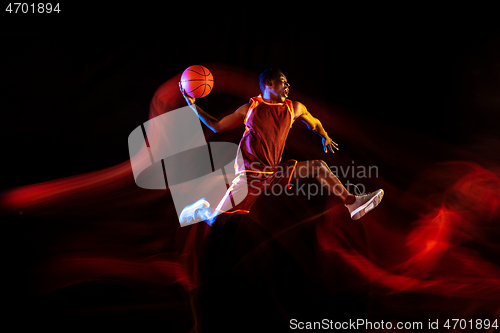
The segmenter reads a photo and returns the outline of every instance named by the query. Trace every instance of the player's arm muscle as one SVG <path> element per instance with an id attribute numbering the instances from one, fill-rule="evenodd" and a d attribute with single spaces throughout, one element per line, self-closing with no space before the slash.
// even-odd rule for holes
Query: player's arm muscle
<path id="1" fill-rule="evenodd" d="M 234 112 L 226 116 L 219 120 L 210 115 L 197 106 L 195 111 L 202 122 L 214 132 L 214 133 L 231 130 L 242 124 L 243 124 L 247 112 L 250 104 L 245 104 L 239 108 Z M 191 105 L 192 108 L 195 105 Z"/>
<path id="2" fill-rule="evenodd" d="M 319 120 L 310 114 L 305 106 L 299 102 L 295 102 L 294 107 L 295 117 L 301 119 L 307 126 L 310 130 L 322 137 L 323 148 L 326 154 L 328 150 L 334 153 L 334 150 L 338 150 L 338 144 L 336 143 L 330 138 Z"/>
<path id="3" fill-rule="evenodd" d="M 320 120 L 311 115 L 311 114 L 303 104 L 299 102 L 294 102 L 295 117 L 298 118 L 304 122 L 310 130 L 321 136 L 325 138 L 328 136 L 321 123 Z"/>

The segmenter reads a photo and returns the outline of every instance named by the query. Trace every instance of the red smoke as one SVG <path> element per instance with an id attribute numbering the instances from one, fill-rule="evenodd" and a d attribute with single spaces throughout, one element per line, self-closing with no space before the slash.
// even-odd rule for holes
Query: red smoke
<path id="1" fill-rule="evenodd" d="M 495 161 L 489 161 L 488 167 L 467 160 L 442 163 L 429 162 L 422 153 L 418 154 L 406 145 L 403 150 L 395 141 L 378 134 L 388 130 L 398 134 L 398 129 L 377 127 L 358 121 L 355 128 L 349 116 L 332 110 L 292 90 L 291 98 L 300 100 L 327 127 L 333 123 L 335 138 L 352 143 L 355 153 L 373 163 L 373 156 L 377 156 L 389 168 L 405 170 L 415 179 L 409 186 L 391 183 L 395 179 L 407 177 L 405 173 L 384 178 L 384 168 L 380 168 L 380 178 L 369 180 L 370 189 L 384 188 L 386 196 L 379 207 L 358 222 L 351 221 L 342 205 L 334 198 L 326 198 L 315 204 L 300 197 L 273 199 L 256 207 L 253 215 L 241 221 L 233 235 L 234 248 L 242 251 L 234 265 L 236 274 L 245 274 L 258 278 L 271 273 L 272 252 L 262 252 L 271 240 L 280 244 L 301 267 L 312 282 L 327 290 L 364 288 L 378 306 L 369 309 L 367 316 L 377 316 L 385 310 L 394 317 L 402 313 L 413 313 L 416 319 L 425 310 L 431 311 L 441 303 L 445 308 L 449 299 L 461 301 L 449 311 L 439 310 L 437 316 L 468 316 L 494 319 L 500 308 L 500 247 L 499 242 L 500 170 Z M 116 166 L 85 174 L 12 189 L 4 193 L 1 199 L 2 212 L 12 216 L 18 215 L 42 230 L 40 234 L 30 236 L 40 244 L 30 274 L 32 288 L 39 293 L 46 293 L 69 286 L 91 281 L 102 281 L 139 288 L 151 293 L 169 294 L 172 286 L 181 286 L 187 295 L 210 280 L 201 270 L 207 253 L 224 257 L 231 254 L 216 252 L 210 242 L 212 229 L 203 222 L 181 229 L 168 191 L 155 191 L 140 189 L 135 185 L 129 160 Z M 258 93 L 257 76 L 219 65 L 207 65 L 215 77 L 213 94 L 221 93 L 247 100 Z M 185 105 L 177 86 L 181 73 L 160 86 L 151 100 L 149 119 Z M 316 159 L 321 153 L 321 143 L 315 151 L 298 136 L 302 132 L 292 132 L 286 149 Z M 347 161 L 350 151 L 341 151 L 328 159 L 329 164 Z M 432 297 L 432 301 L 406 302 L 409 294 Z M 260 241 L 253 250 L 241 250 L 249 238 Z M 257 226 L 268 233 L 270 238 L 257 238 Z M 242 133 L 234 131 L 226 135 L 236 143 Z M 315 236 L 301 237 L 303 230 L 313 230 Z M 198 317 L 198 311 L 193 307 L 191 316 Z M 443 143 L 431 142 L 435 147 Z"/>

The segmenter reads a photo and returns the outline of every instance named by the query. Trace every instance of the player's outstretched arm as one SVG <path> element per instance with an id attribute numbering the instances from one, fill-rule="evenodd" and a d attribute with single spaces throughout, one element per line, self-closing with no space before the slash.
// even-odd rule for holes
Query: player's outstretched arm
<path id="1" fill-rule="evenodd" d="M 191 108 L 198 116 L 201 121 L 209 128 L 215 133 L 230 130 L 244 123 L 245 118 L 249 107 L 248 103 L 242 106 L 232 113 L 219 120 L 210 115 L 203 110 L 194 103 L 196 99 L 187 95 L 180 85 L 181 94 L 182 93 L 187 103 Z"/>
<path id="2" fill-rule="evenodd" d="M 339 151 L 338 144 L 333 141 L 328 135 L 319 119 L 318 119 L 311 115 L 311 114 L 303 104 L 299 102 L 294 102 L 294 107 L 295 117 L 301 119 L 307 126 L 310 130 L 322 137 L 323 148 L 326 154 L 330 150 L 333 154 L 335 149 Z"/>

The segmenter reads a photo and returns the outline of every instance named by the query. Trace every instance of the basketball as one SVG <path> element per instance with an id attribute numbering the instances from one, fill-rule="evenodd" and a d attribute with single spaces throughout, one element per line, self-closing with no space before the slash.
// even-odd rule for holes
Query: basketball
<path id="1" fill-rule="evenodd" d="M 189 96 L 196 98 L 200 98 L 204 97 L 210 93 L 213 87 L 214 81 L 212 73 L 205 67 L 200 65 L 194 65 L 187 68 L 182 74 L 181 79 L 181 83 L 182 87 Z"/>

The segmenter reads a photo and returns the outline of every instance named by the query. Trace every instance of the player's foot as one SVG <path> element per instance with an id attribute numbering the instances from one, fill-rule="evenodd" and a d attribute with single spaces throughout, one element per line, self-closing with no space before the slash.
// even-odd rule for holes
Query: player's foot
<path id="1" fill-rule="evenodd" d="M 381 201 L 384 194 L 384 190 L 380 189 L 376 191 L 362 195 L 356 196 L 356 200 L 353 204 L 345 205 L 348 209 L 353 220 L 358 220 L 371 210 L 375 208 Z"/>
<path id="2" fill-rule="evenodd" d="M 194 203 L 185 207 L 182 211 L 179 217 L 179 221 L 182 225 L 182 223 L 187 223 L 187 224 L 201 221 L 202 219 L 200 216 L 204 210 L 210 206 L 209 202 L 203 198 L 201 199 L 200 199 Z"/>

